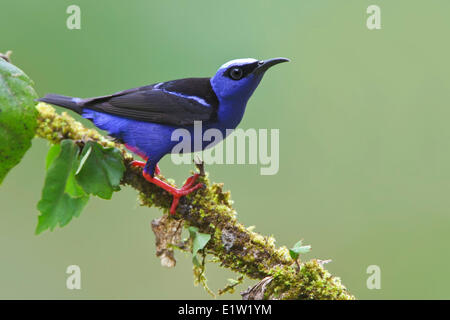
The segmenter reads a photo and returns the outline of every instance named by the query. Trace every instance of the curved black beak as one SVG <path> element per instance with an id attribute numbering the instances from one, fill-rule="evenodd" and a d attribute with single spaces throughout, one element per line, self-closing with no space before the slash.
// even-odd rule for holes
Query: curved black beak
<path id="1" fill-rule="evenodd" d="M 263 73 L 269 69 L 271 67 L 277 64 L 290 61 L 289 59 L 280 57 L 281 58 L 276 58 L 265 60 L 263 60 L 259 61 L 258 66 L 254 71 L 253 73 L 255 74 L 259 74 Z"/>

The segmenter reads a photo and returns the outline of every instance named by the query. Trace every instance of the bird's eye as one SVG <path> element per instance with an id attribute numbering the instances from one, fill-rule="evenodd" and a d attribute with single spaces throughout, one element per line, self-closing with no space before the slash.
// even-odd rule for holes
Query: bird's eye
<path id="1" fill-rule="evenodd" d="M 242 78 L 243 74 L 243 72 L 242 68 L 237 67 L 230 69 L 229 74 L 230 78 L 234 80 L 238 80 Z"/>

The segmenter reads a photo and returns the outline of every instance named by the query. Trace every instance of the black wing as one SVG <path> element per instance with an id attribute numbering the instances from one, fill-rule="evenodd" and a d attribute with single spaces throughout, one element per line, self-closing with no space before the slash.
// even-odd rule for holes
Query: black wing
<path id="1" fill-rule="evenodd" d="M 122 91 L 111 95 L 92 98 L 87 99 L 83 99 L 79 105 L 82 108 L 86 108 L 110 114 L 137 120 L 164 124 L 182 126 L 191 125 L 196 121 L 215 121 L 217 118 L 218 100 L 210 84 L 210 78 L 187 78 Z"/>

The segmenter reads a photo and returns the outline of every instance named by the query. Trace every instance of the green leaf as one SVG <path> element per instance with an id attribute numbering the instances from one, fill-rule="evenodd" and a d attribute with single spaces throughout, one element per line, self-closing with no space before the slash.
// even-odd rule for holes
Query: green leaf
<path id="1" fill-rule="evenodd" d="M 46 161 L 46 170 L 50 169 L 49 168 L 49 167 L 56 157 L 60 154 L 61 150 L 61 144 L 55 144 L 57 145 L 53 145 L 49 150 L 47 154 Z"/>
<path id="2" fill-rule="evenodd" d="M 289 249 L 289 253 L 291 257 L 292 258 L 296 260 L 299 256 L 300 254 L 304 254 L 310 251 L 311 250 L 311 246 L 310 245 L 302 246 L 302 240 L 299 240 L 294 246 L 294 247 Z"/>
<path id="3" fill-rule="evenodd" d="M 120 151 L 115 148 L 104 148 L 95 142 L 89 141 L 84 147 L 81 155 L 81 159 L 75 176 L 78 183 L 84 190 L 87 194 L 92 194 L 104 199 L 111 199 L 113 192 L 120 190 L 119 185 L 125 169 Z"/>
<path id="4" fill-rule="evenodd" d="M 74 176 L 77 165 L 77 161 L 79 149 L 72 140 L 63 140 L 60 145 L 56 145 L 52 146 L 48 153 L 46 162 L 47 172 L 41 199 L 37 206 L 41 214 L 38 219 L 38 224 L 36 230 L 36 235 L 47 229 L 53 230 L 58 224 L 62 227 L 69 223 L 72 218 L 79 216 L 82 210 L 88 201 L 89 197 L 77 183 Z"/>
<path id="5" fill-rule="evenodd" d="M 202 250 L 210 240 L 211 236 L 210 234 L 201 233 L 199 232 L 197 227 L 192 227 L 192 226 L 188 228 L 190 235 L 190 236 L 193 241 L 192 245 L 193 261 L 194 265 L 199 266 L 200 266 L 200 263 L 197 256 L 198 251 Z"/>
<path id="6" fill-rule="evenodd" d="M 0 184 L 11 168 L 17 165 L 31 145 L 31 141 L 34 136 L 37 123 L 36 121 L 37 113 L 34 100 L 37 96 L 33 88 L 33 82 L 23 71 L 11 64 L 0 58 L 0 160 Z"/>

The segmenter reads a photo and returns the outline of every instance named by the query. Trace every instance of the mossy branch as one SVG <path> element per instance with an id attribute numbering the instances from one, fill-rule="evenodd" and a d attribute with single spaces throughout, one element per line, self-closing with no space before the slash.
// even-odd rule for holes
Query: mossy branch
<path id="1" fill-rule="evenodd" d="M 157 254 L 166 266 L 174 266 L 173 247 L 188 250 L 190 244 L 180 243 L 180 225 L 197 227 L 199 232 L 210 234 L 211 238 L 203 251 L 203 255 L 210 254 L 223 267 L 227 268 L 253 279 L 261 280 L 258 284 L 242 293 L 243 299 L 355 299 L 341 283 L 339 278 L 333 276 L 325 270 L 322 263 L 315 259 L 299 264 L 291 258 L 286 247 L 276 248 L 274 238 L 263 236 L 248 229 L 238 222 L 230 198 L 230 192 L 223 192 L 223 184 L 211 183 L 207 174 L 200 177 L 200 181 L 204 183 L 206 187 L 181 199 L 175 216 L 169 218 L 168 213 L 172 198 L 167 192 L 147 182 L 142 176 L 141 168 L 129 166 L 134 157 L 125 150 L 124 146 L 108 139 L 92 129 L 88 129 L 65 113 L 59 116 L 51 106 L 41 103 L 37 107 L 39 113 L 37 135 L 53 143 L 58 143 L 64 139 L 71 139 L 81 143 L 92 140 L 106 147 L 116 147 L 122 151 L 126 170 L 121 183 L 132 187 L 139 191 L 139 197 L 142 205 L 162 209 L 165 214 L 153 222 L 152 227 L 157 237 Z"/>

